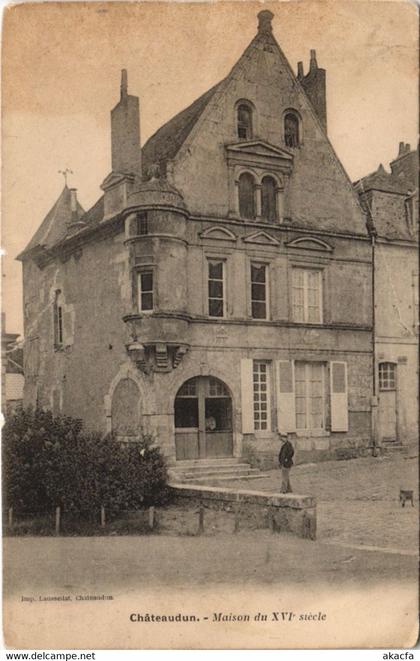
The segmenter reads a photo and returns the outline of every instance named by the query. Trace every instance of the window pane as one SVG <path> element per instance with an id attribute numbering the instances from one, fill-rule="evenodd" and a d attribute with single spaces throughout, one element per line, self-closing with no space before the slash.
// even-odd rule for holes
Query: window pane
<path id="1" fill-rule="evenodd" d="M 230 398 L 218 398 L 214 397 L 205 399 L 205 416 L 206 420 L 213 417 L 215 425 L 212 425 L 213 428 L 207 431 L 231 431 L 231 402 Z"/>
<path id="2" fill-rule="evenodd" d="M 254 361 L 253 365 L 254 385 L 254 426 L 255 430 L 268 430 L 269 426 L 268 423 L 270 416 L 270 410 L 268 392 L 268 379 L 267 364 L 259 361 Z"/>
<path id="3" fill-rule="evenodd" d="M 379 388 L 382 390 L 394 390 L 396 387 L 396 368 L 395 364 L 391 363 L 381 363 L 379 366 Z"/>
<path id="4" fill-rule="evenodd" d="M 209 293 L 209 297 L 214 298 L 218 298 L 222 299 L 223 297 L 223 285 L 222 281 L 218 281 L 210 280 L 208 284 Z"/>
<path id="5" fill-rule="evenodd" d="M 209 299 L 209 315 L 213 317 L 223 317 L 223 301 L 219 299 Z"/>
<path id="6" fill-rule="evenodd" d="M 141 290 L 142 292 L 151 291 L 153 288 L 153 276 L 152 272 L 143 272 L 145 273 L 141 273 Z"/>
<path id="7" fill-rule="evenodd" d="M 254 219 L 256 214 L 255 213 L 254 178 L 250 173 L 243 173 L 239 178 L 239 213 L 242 218 L 250 219 Z"/>
<path id="8" fill-rule="evenodd" d="M 277 203 L 276 184 L 275 180 L 271 177 L 264 177 L 262 181 L 262 189 L 261 193 L 262 199 L 262 217 L 270 222 L 277 220 Z"/>
<path id="9" fill-rule="evenodd" d="M 266 295 L 266 291 L 265 284 L 252 284 L 251 291 L 251 296 L 253 301 L 265 301 Z"/>
<path id="10" fill-rule="evenodd" d="M 238 108 L 237 113 L 237 127 L 238 137 L 241 139 L 250 139 L 252 136 L 252 112 L 250 107 L 244 104 L 240 104 Z"/>
<path id="11" fill-rule="evenodd" d="M 197 396 L 197 379 L 193 378 L 184 383 L 178 392 L 177 397 Z"/>
<path id="12" fill-rule="evenodd" d="M 265 283 L 266 277 L 266 269 L 265 265 L 260 265 L 252 264 L 251 267 L 251 278 L 252 282 L 261 283 Z"/>
<path id="13" fill-rule="evenodd" d="M 294 268 L 292 279 L 293 285 L 292 289 L 293 317 L 294 321 L 298 322 L 321 323 L 321 297 L 320 293 L 321 277 L 320 272 L 315 270 Z"/>
<path id="14" fill-rule="evenodd" d="M 262 302 L 263 303 L 256 302 L 252 302 L 252 317 L 255 319 L 266 319 L 266 304 Z"/>
<path id="15" fill-rule="evenodd" d="M 148 233 L 148 217 L 146 212 L 139 212 L 137 215 L 137 233 L 140 235 L 144 235 Z"/>
<path id="16" fill-rule="evenodd" d="M 324 365 L 320 363 L 296 363 L 295 366 L 296 420 L 297 428 L 303 430 L 320 429 L 324 429 L 325 425 L 324 381 Z"/>
<path id="17" fill-rule="evenodd" d="M 143 311 L 146 310 L 152 310 L 153 308 L 153 294 L 151 293 L 142 293 L 141 296 L 141 308 Z"/>
<path id="18" fill-rule="evenodd" d="M 198 399 L 194 398 L 176 398 L 175 403 L 175 428 L 198 428 Z"/>
<path id="19" fill-rule="evenodd" d="M 223 262 L 209 262 L 209 278 L 222 280 L 223 278 Z"/>
<path id="20" fill-rule="evenodd" d="M 284 124 L 284 137 L 286 146 L 290 147 L 294 147 L 298 146 L 299 142 L 299 121 L 296 115 L 292 113 L 288 113 L 285 117 Z"/>

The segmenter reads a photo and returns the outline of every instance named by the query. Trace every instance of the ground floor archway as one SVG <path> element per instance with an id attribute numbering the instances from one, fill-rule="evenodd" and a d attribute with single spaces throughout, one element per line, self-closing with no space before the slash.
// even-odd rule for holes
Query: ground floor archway
<path id="1" fill-rule="evenodd" d="M 226 385 L 216 377 L 199 376 L 190 379 L 183 384 L 176 395 L 174 411 L 175 421 L 175 436 L 176 460 L 187 460 L 226 457 L 233 457 L 232 401 L 230 393 Z"/>

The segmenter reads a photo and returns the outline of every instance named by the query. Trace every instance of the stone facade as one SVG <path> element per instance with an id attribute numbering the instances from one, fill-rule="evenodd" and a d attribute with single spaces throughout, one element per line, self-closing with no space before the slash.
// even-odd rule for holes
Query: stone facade
<path id="1" fill-rule="evenodd" d="M 392 161 L 388 173 L 381 164 L 377 171 L 356 182 L 355 187 L 360 196 L 361 202 L 368 214 L 370 231 L 374 239 L 375 289 L 375 371 L 376 393 L 378 399 L 377 438 L 379 444 L 386 446 L 416 444 L 418 437 L 418 333 L 419 326 L 418 283 L 419 277 L 418 254 L 418 151 L 410 149 L 410 145 L 400 143 L 398 157 Z"/>
<path id="2" fill-rule="evenodd" d="M 140 151 L 139 104 L 127 92 L 127 76 L 123 73 L 120 103 L 113 109 L 112 170 L 102 184 L 104 195 L 86 214 L 67 186 L 21 257 L 23 264 L 25 320 L 25 402 L 82 418 L 88 427 L 130 439 L 142 431 L 154 435 L 169 461 L 227 456 L 244 457 L 256 465 L 267 466 L 278 460 L 279 432 L 293 433 L 297 461 L 332 457 L 339 449 L 369 445 L 371 433 L 372 362 L 372 273 L 371 246 L 358 196 L 335 154 L 326 134 L 325 76 L 312 52 L 310 73 L 295 76 L 271 32 L 271 13 L 260 11 L 258 33 L 227 77 L 153 135 Z"/>

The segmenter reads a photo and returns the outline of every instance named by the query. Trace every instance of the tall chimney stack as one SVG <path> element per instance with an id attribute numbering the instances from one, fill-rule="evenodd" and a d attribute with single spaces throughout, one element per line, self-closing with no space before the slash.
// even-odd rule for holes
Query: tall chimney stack
<path id="1" fill-rule="evenodd" d="M 298 80 L 302 80 L 304 77 L 303 61 L 299 61 L 297 67 L 298 68 L 297 75 Z"/>
<path id="2" fill-rule="evenodd" d="M 112 172 L 136 174 L 135 175 L 141 176 L 140 124 L 139 98 L 128 94 L 128 87 L 127 72 L 124 68 L 121 73 L 120 100 L 111 112 L 111 138 L 112 160 Z"/>
<path id="3" fill-rule="evenodd" d="M 326 96 L 326 73 L 325 69 L 319 68 L 316 57 L 316 51 L 312 49 L 310 51 L 310 60 L 309 71 L 306 76 L 302 76 L 300 68 L 298 70 L 298 78 L 308 97 L 323 127 L 327 132 L 327 119 Z"/>

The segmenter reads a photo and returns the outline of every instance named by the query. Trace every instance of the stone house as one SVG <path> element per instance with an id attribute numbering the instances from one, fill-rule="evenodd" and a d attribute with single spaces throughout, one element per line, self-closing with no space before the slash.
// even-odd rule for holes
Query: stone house
<path id="1" fill-rule="evenodd" d="M 272 33 L 271 11 L 259 12 L 257 34 L 225 78 L 161 127 L 140 149 L 139 99 L 128 93 L 127 72 L 122 73 L 120 100 L 111 113 L 112 171 L 102 183 L 103 196 L 86 213 L 77 201 L 76 191 L 66 187 L 19 259 L 23 262 L 25 343 L 25 401 L 84 419 L 87 426 L 129 439 L 142 431 L 154 434 L 170 463 L 225 458 L 227 463 L 245 459 L 258 466 L 278 460 L 279 432 L 293 432 L 299 461 L 331 457 L 346 448 L 370 444 L 371 428 L 372 364 L 372 291 L 371 246 L 358 196 L 327 137 L 326 78 L 312 51 L 306 76 L 301 62 L 295 75 Z"/>
<path id="2" fill-rule="evenodd" d="M 398 156 L 390 163 L 390 173 L 381 164 L 376 172 L 370 174 L 355 183 L 363 207 L 368 214 L 370 234 L 374 236 L 375 350 L 375 390 L 378 401 L 377 422 L 377 439 L 382 446 L 395 447 L 416 442 L 418 435 L 418 355 L 419 301 L 418 232 L 419 228 L 418 205 L 418 151 L 409 149 L 411 145 L 400 143 Z"/>

